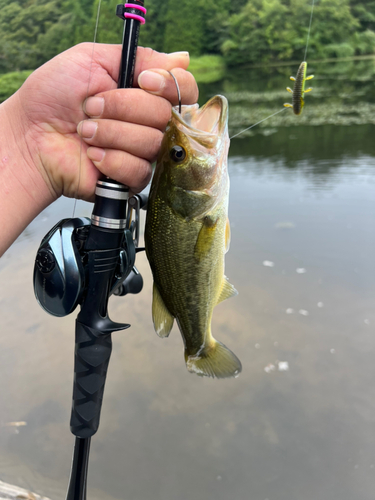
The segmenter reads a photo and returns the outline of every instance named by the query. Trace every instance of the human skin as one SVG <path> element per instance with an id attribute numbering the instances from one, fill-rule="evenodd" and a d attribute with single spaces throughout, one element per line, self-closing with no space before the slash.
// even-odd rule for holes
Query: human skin
<path id="1" fill-rule="evenodd" d="M 187 70 L 190 56 L 185 52 L 162 54 L 147 48 L 138 48 L 134 79 L 136 89 L 117 89 L 121 45 L 83 43 L 57 56 L 35 71 L 18 91 L 0 106 L 0 256 L 32 220 L 44 209 L 62 195 L 92 201 L 97 179 L 104 175 L 128 185 L 133 192 L 140 192 L 151 179 L 151 164 L 157 157 L 164 131 L 171 115 L 171 106 L 177 104 L 176 84 L 168 71 L 172 71 L 178 82 L 184 104 L 194 104 L 198 97 L 198 89 L 193 76 Z"/>

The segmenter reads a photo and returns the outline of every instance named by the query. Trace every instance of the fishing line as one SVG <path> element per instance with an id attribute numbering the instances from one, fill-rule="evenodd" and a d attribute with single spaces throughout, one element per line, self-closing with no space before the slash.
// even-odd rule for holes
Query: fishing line
<path id="1" fill-rule="evenodd" d="M 313 16 L 314 4 L 314 0 L 312 2 L 312 6 L 311 11 L 310 20 L 307 39 L 306 45 L 304 59 L 302 60 L 306 61 L 307 52 L 309 40 L 311 28 L 312 20 Z"/>
<path id="2" fill-rule="evenodd" d="M 91 80 L 92 71 L 92 67 L 94 55 L 95 46 L 97 37 L 98 26 L 100 15 L 101 4 L 102 0 L 99 0 L 97 12 L 95 28 L 94 35 L 93 45 L 91 58 L 89 70 L 89 77 L 87 86 L 86 99 L 88 99 Z M 83 139 L 81 136 L 80 143 L 80 156 L 79 163 L 78 182 L 76 191 L 74 204 L 72 218 L 74 218 L 77 204 L 77 198 L 79 190 L 81 177 L 82 158 L 83 144 Z"/>
<path id="3" fill-rule="evenodd" d="M 244 132 L 256 126 L 270 118 L 280 113 L 286 109 L 288 108 L 283 108 L 278 111 L 270 115 L 254 124 L 229 138 L 231 139 L 230 140 L 238 136 Z"/>
<path id="4" fill-rule="evenodd" d="M 304 61 L 306 61 L 307 52 L 308 48 L 309 41 L 311 29 L 313 15 L 314 5 L 314 1 L 316 0 L 312 0 L 311 12 L 310 17 L 308 32 L 306 44 L 304 57 Z M 276 115 L 288 108 L 284 108 L 272 114 L 260 121 L 245 129 L 231 137 L 230 139 L 234 138 L 238 136 L 244 132 L 254 127 L 268 119 Z M 312 77 L 313 76 L 306 78 L 307 79 L 311 79 Z M 292 107 L 290 104 L 288 107 Z M 306 93 L 309 89 L 305 91 Z M 294 78 L 291 79 L 295 80 Z"/>

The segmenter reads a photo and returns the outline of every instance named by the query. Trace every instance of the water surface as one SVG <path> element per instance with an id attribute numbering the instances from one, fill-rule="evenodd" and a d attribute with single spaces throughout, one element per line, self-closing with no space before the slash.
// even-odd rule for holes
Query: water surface
<path id="1" fill-rule="evenodd" d="M 92 443 L 88 495 L 91 500 L 177 500 L 301 500 L 372 500 L 375 489 L 374 309 L 375 291 L 374 247 L 375 243 L 375 126 L 366 122 L 360 125 L 276 126 L 271 123 L 245 139 L 232 140 L 229 165 L 231 180 L 230 216 L 232 231 L 231 247 L 226 259 L 226 274 L 240 294 L 216 307 L 212 332 L 241 358 L 244 370 L 238 379 L 220 381 L 201 379 L 185 371 L 182 340 L 175 327 L 169 339 L 161 340 L 154 334 L 151 318 L 151 276 L 145 256 L 140 254 L 137 264 L 146 282 L 141 295 L 111 299 L 110 312 L 112 319 L 132 323 L 132 329 L 113 335 L 114 347 L 108 375 L 100 428 Z M 33 259 L 42 236 L 61 218 L 71 216 L 73 202 L 62 198 L 37 218 L 0 261 L 0 306 L 1 316 L 0 359 L 0 478 L 59 500 L 65 497 L 73 444 L 69 428 L 73 367 L 74 317 L 54 318 L 43 312 L 34 299 L 32 287 Z M 269 76 L 248 74 L 248 90 L 274 88 Z M 218 87 L 203 87 L 201 99 L 214 92 L 244 91 L 229 78 Z M 90 215 L 91 205 L 80 202 L 78 215 Z M 28 425 L 16 427 L 6 424 L 22 420 Z M 353 71 L 342 83 L 347 86 Z"/>

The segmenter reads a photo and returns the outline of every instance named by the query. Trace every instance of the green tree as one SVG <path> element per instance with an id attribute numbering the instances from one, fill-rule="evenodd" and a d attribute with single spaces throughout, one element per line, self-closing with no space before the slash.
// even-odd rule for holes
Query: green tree
<path id="1" fill-rule="evenodd" d="M 191 55 L 201 55 L 204 45 L 204 21 L 202 7 L 204 4 L 204 0 L 197 0 L 193 3 L 192 0 L 181 0 L 177 3 L 170 1 L 168 11 L 166 15 L 165 34 L 163 47 L 165 52 L 181 51 L 185 50 L 189 51 Z"/>
<path id="2" fill-rule="evenodd" d="M 140 37 L 139 41 L 140 45 L 147 47 L 151 47 L 156 50 L 160 51 L 164 51 L 164 40 L 169 6 L 174 3 L 167 0 L 162 2 L 158 0 L 147 0 L 147 8 L 146 23 L 142 27 L 140 31 Z"/>
<path id="3" fill-rule="evenodd" d="M 229 23 L 229 35 L 227 39 L 222 45 L 222 51 L 228 65 L 234 65 L 248 63 L 264 63 L 280 60 L 302 60 L 304 56 L 311 10 L 311 6 L 304 0 L 249 0 L 240 13 L 231 16 Z M 309 41 L 308 56 L 314 58 L 334 57 L 345 55 L 353 55 L 356 49 L 356 32 L 361 24 L 353 15 L 350 8 L 349 0 L 321 0 L 315 6 L 311 32 Z M 371 37 L 367 37 L 367 46 L 371 41 Z"/>

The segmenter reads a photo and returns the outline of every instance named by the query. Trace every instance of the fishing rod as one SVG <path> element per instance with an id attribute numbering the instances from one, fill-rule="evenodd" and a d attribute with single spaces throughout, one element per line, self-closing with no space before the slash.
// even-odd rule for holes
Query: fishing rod
<path id="1" fill-rule="evenodd" d="M 146 206 L 147 196 L 138 194 L 129 198 L 129 187 L 106 177 L 97 181 L 94 206 L 91 218 L 64 219 L 54 226 L 43 239 L 37 253 L 34 270 L 34 291 L 39 304 L 50 314 L 62 317 L 74 311 L 78 304 L 82 307 L 76 319 L 75 336 L 75 354 L 73 396 L 70 426 L 71 432 L 76 436 L 70 480 L 66 500 L 86 500 L 88 464 L 91 438 L 98 430 L 105 383 L 112 346 L 111 333 L 129 328 L 129 324 L 113 322 L 108 315 L 108 301 L 111 294 L 123 296 L 129 293 L 139 293 L 143 286 L 142 277 L 134 266 L 137 252 L 145 249 L 138 247 L 140 209 Z M 132 88 L 140 25 L 145 23 L 146 11 L 143 0 L 133 0 L 132 2 L 117 6 L 116 15 L 124 21 L 122 49 L 118 88 Z"/>

